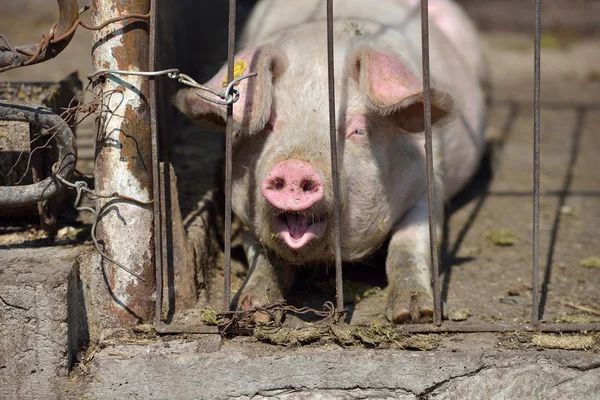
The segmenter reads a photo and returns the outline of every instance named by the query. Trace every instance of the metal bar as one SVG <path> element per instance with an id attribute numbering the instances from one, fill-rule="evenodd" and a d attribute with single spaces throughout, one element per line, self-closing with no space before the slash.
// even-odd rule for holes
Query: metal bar
<path id="1" fill-rule="evenodd" d="M 534 143 L 533 162 L 534 166 L 533 187 L 534 191 L 533 200 L 533 265 L 532 294 L 532 313 L 531 322 L 538 325 L 540 312 L 539 307 L 540 298 L 539 287 L 539 229 L 540 207 L 539 201 L 540 197 L 540 92 L 540 74 L 541 66 L 540 61 L 541 39 L 541 0 L 535 0 L 535 39 L 534 62 Z"/>
<path id="2" fill-rule="evenodd" d="M 233 120 L 233 103 L 227 105 L 226 132 L 225 182 L 225 214 L 224 251 L 225 255 L 224 274 L 224 300 L 223 309 L 228 312 L 231 307 L 231 245 L 232 217 L 232 175 L 233 131 L 234 127 Z M 228 38 L 228 85 L 234 78 L 235 37 L 236 4 L 236 0 L 229 0 L 229 15 Z"/>
<path id="3" fill-rule="evenodd" d="M 92 80 L 100 75 L 113 74 L 128 75 L 151 76 L 155 76 L 166 75 L 173 78 L 180 75 L 179 69 L 174 68 L 157 71 L 154 70 L 154 67 L 149 67 L 153 69 L 149 71 L 135 71 L 127 70 L 109 69 L 107 68 L 103 69 L 99 69 L 87 75 L 88 79 Z M 156 22 L 152 22 L 152 18 L 151 17 L 151 25 Z M 150 32 L 150 36 L 153 36 L 152 32 Z"/>
<path id="4" fill-rule="evenodd" d="M 153 204 L 153 213 L 155 264 L 156 297 L 155 310 L 155 324 L 159 324 L 162 317 L 163 283 L 163 264 L 162 251 L 163 247 L 162 224 L 162 207 L 161 190 L 159 144 L 157 116 L 157 94 L 156 79 L 152 78 L 149 82 L 149 91 L 151 134 L 152 158 Z M 156 65 L 156 18 L 157 0 L 151 0 L 150 8 L 151 16 L 150 20 L 149 43 L 149 72 L 155 71 Z"/>
<path id="5" fill-rule="evenodd" d="M 596 332 L 600 331 L 600 324 L 541 324 L 537 325 L 484 323 L 472 325 L 468 325 L 452 322 L 447 322 L 442 326 L 437 326 L 433 324 L 411 324 L 396 326 L 392 329 L 404 333 L 477 333 L 502 332 L 561 333 Z M 161 325 L 156 326 L 156 332 L 160 334 L 179 334 L 183 333 L 198 334 L 221 334 L 220 328 L 215 326 L 195 325 Z M 227 330 L 227 334 L 240 335 L 252 335 L 254 329 L 250 328 L 238 328 L 238 329 Z M 370 328 L 366 325 L 355 325 L 356 328 Z"/>
<path id="6" fill-rule="evenodd" d="M 45 137 L 51 137 L 55 144 L 58 151 L 57 160 L 57 173 L 65 179 L 69 180 L 76 164 L 77 154 L 74 136 L 66 121 L 46 107 L 23 102 L 13 103 L 5 101 L 0 101 L 0 120 L 26 122 L 41 127 L 41 134 Z M 33 204 L 52 198 L 64 189 L 63 185 L 51 176 L 34 184 L 19 186 L 0 186 L 0 207 L 6 207 L 19 206 Z"/>
<path id="7" fill-rule="evenodd" d="M 340 220 L 339 209 L 340 205 L 339 192 L 339 177 L 338 162 L 337 139 L 335 100 L 334 55 L 333 32 L 333 0 L 327 0 L 327 40 L 328 62 L 328 79 L 329 101 L 330 142 L 331 167 L 332 171 L 333 195 L 334 205 L 333 209 L 334 217 L 334 246 L 335 262 L 336 284 L 336 311 L 341 312 L 344 304 L 343 293 L 342 261 L 341 256 L 340 229 Z"/>
<path id="8" fill-rule="evenodd" d="M 428 10 L 428 0 L 421 0 L 422 55 L 423 73 L 424 107 L 425 141 L 428 194 L 429 212 L 429 225 L 430 247 L 433 282 L 434 310 L 434 322 L 437 326 L 441 326 L 442 322 L 441 297 L 439 275 L 438 253 L 436 227 L 436 206 L 434 184 L 432 137 L 431 102 L 430 77 L 429 31 Z"/>
<path id="9" fill-rule="evenodd" d="M 472 325 L 462 325 L 458 323 L 447 322 L 442 326 L 437 326 L 433 324 L 414 324 L 399 326 L 398 330 L 410 333 L 467 333 L 490 332 L 516 332 L 520 331 L 529 332 L 581 332 L 600 331 L 600 324 L 541 324 L 537 325 L 529 324 L 506 324 L 480 323 Z"/>
<path id="10" fill-rule="evenodd" d="M 31 173 L 34 184 L 44 179 L 44 175 L 45 167 L 50 167 L 53 162 L 51 154 L 43 149 L 37 149 L 41 151 L 36 151 L 37 145 L 36 141 L 42 134 L 43 130 L 38 126 L 34 125 L 30 125 L 30 147 Z M 57 219 L 55 213 L 51 211 L 54 207 L 47 201 L 42 201 L 37 204 L 41 229 L 50 234 L 53 235 L 57 232 Z"/>
<path id="11" fill-rule="evenodd" d="M 110 76 L 94 82 L 94 90 L 101 95 L 103 104 L 96 138 L 95 177 L 96 191 L 103 193 L 117 193 L 143 201 L 149 201 L 153 196 L 153 178 L 152 141 L 149 98 L 149 77 L 128 75 L 124 76 Z M 96 207 L 99 214 L 97 232 L 103 243 L 104 251 L 113 259 L 127 266 L 144 281 L 118 267 L 107 259 L 101 261 L 100 270 L 110 296 L 103 298 L 99 305 L 104 321 L 111 326 L 128 326 L 139 321 L 153 321 L 155 309 L 155 291 L 153 210 L 151 205 L 143 205 L 111 199 L 98 199 Z M 134 0 L 126 2 L 115 2 L 111 0 L 92 0 L 92 23 L 100 25 L 110 20 L 114 22 L 93 33 L 93 44 L 92 58 L 94 69 L 107 68 L 147 71 L 149 66 L 149 34 L 147 21 L 129 22 L 125 20 L 114 20 L 131 13 L 147 13 L 150 8 L 150 0 Z"/>
<path id="12" fill-rule="evenodd" d="M 199 325 L 193 325 L 189 326 L 173 324 L 168 324 L 158 323 L 155 327 L 156 332 L 160 334 L 177 334 L 181 333 L 200 334 L 220 334 L 219 327 L 215 326 Z"/>
<path id="13" fill-rule="evenodd" d="M 540 100 L 541 108 L 557 110 L 577 110 L 582 109 L 586 111 L 595 111 L 600 109 L 600 102 L 596 101 L 578 101 L 544 100 Z M 493 104 L 500 106 L 530 107 L 533 103 L 529 101 L 514 100 L 512 99 L 495 99 Z"/>

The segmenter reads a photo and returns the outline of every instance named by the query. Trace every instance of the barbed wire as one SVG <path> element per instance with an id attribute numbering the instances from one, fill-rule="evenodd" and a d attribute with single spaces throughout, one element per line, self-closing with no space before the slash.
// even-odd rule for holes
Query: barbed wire
<path id="1" fill-rule="evenodd" d="M 40 135 L 37 135 L 29 141 L 29 145 L 33 145 L 37 141 L 44 137 L 50 135 L 47 141 L 42 145 L 34 147 L 29 153 L 26 167 L 19 179 L 15 184 L 18 185 L 25 179 L 29 171 L 34 153 L 47 147 L 54 138 L 57 132 L 66 125 L 74 126 L 78 125 L 90 116 L 96 114 L 99 109 L 103 110 L 107 109 L 112 112 L 108 106 L 103 102 L 111 95 L 122 91 L 118 89 L 111 90 L 97 94 L 89 89 L 91 82 L 81 92 L 76 94 L 70 101 L 69 104 L 59 116 L 62 122 L 41 131 Z M 8 171 L 7 176 L 11 174 L 18 165 L 27 150 L 21 150 L 16 160 Z M 74 102 L 82 102 L 87 93 L 91 93 L 94 97 L 88 103 L 73 105 Z M 79 115 L 83 113 L 85 115 L 79 119 Z M 69 124 L 70 119 L 74 121 Z"/>
<path id="2" fill-rule="evenodd" d="M 92 25 L 85 22 L 78 17 L 91 8 L 89 4 L 78 10 L 77 18 L 73 22 L 69 21 L 70 17 L 64 14 L 68 8 L 66 5 L 59 2 L 60 16 L 60 21 L 68 23 L 70 26 L 67 30 L 55 36 L 59 23 L 53 24 L 49 31 L 42 33 L 42 40 L 35 45 L 24 46 L 14 46 L 5 35 L 0 34 L 0 38 L 5 42 L 6 47 L 0 46 L 0 51 L 4 51 L 5 47 L 14 55 L 3 55 L 4 65 L 0 61 L 0 73 L 21 66 L 28 66 L 54 57 L 63 50 L 58 48 L 55 54 L 46 54 L 46 50 L 52 45 L 57 44 L 64 40 L 70 40 L 79 26 L 89 30 L 100 30 L 113 23 L 129 19 L 143 19 L 148 20 L 151 16 L 151 11 L 145 14 L 135 13 L 124 15 L 106 20 L 101 25 Z M 25 56 L 29 58 L 24 60 L 18 56 Z M 34 46 L 34 50 L 30 51 Z"/>
<path id="3" fill-rule="evenodd" d="M 140 71 L 122 70 L 106 68 L 97 70 L 91 74 L 87 75 L 88 79 L 92 81 L 108 74 L 133 75 L 153 77 L 158 76 L 165 75 L 170 78 L 176 80 L 182 84 L 208 92 L 220 98 L 221 100 L 204 96 L 200 92 L 196 92 L 197 95 L 207 101 L 222 105 L 228 105 L 237 102 L 240 96 L 240 92 L 233 87 L 241 81 L 251 77 L 257 76 L 256 72 L 243 75 L 231 81 L 222 92 L 218 91 L 207 86 L 200 84 L 188 75 L 180 72 L 180 70 L 175 68 L 156 71 Z"/>
<path id="4" fill-rule="evenodd" d="M 68 188 L 76 190 L 76 197 L 73 204 L 76 210 L 90 212 L 93 216 L 93 220 L 90 235 L 96 249 L 100 255 L 130 274 L 145 283 L 145 279 L 104 252 L 99 243 L 96 236 L 96 229 L 99 217 L 99 213 L 94 207 L 82 206 L 79 204 L 84 196 L 90 200 L 117 198 L 145 206 L 154 204 L 154 200 L 144 201 L 140 200 L 114 192 L 109 194 L 105 194 L 97 193 L 88 186 L 87 182 L 79 180 L 80 181 L 71 182 L 59 175 L 57 169 L 58 163 L 54 163 L 52 167 L 53 176 Z"/>
<path id="5" fill-rule="evenodd" d="M 229 320 L 222 326 L 220 330 L 223 335 L 236 329 L 248 329 L 255 326 L 254 315 L 258 312 L 266 314 L 275 319 L 279 311 L 285 313 L 290 312 L 299 315 L 311 313 L 323 318 L 315 322 L 315 324 L 321 324 L 327 321 L 336 315 L 342 315 L 347 310 L 336 311 L 335 306 L 331 301 L 326 301 L 323 305 L 323 310 L 319 310 L 305 306 L 305 307 L 298 308 L 287 304 L 286 300 L 279 300 L 263 306 L 256 306 L 248 310 L 226 311 L 215 314 L 219 318 L 228 318 Z"/>
<path id="6" fill-rule="evenodd" d="M 122 16 L 112 18 L 99 25 L 94 26 L 86 23 L 80 19 L 77 19 L 73 25 L 68 31 L 61 35 L 51 40 L 51 43 L 56 43 L 64 39 L 74 33 L 79 24 L 86 29 L 91 30 L 100 30 L 113 23 L 128 19 L 150 19 L 151 15 L 151 12 L 144 14 L 129 14 Z M 80 9 L 79 15 L 89 9 L 89 4 L 86 9 L 85 6 Z"/>

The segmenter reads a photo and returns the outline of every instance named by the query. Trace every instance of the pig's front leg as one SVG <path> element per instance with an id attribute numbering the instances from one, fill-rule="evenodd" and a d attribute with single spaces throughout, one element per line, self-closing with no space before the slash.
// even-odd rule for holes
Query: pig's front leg
<path id="1" fill-rule="evenodd" d="M 390 241 L 386 263 L 386 270 L 389 287 L 388 302 L 386 312 L 388 319 L 396 324 L 411 322 L 419 323 L 430 322 L 433 316 L 433 293 L 431 283 L 429 231 L 428 218 L 428 203 L 426 194 L 402 219 L 394 232 Z M 438 233 L 440 230 L 443 208 L 438 205 Z"/>
<path id="2" fill-rule="evenodd" d="M 264 306 L 275 301 L 284 299 L 291 287 L 295 276 L 295 267 L 289 264 L 282 262 L 271 262 L 264 250 L 262 246 L 255 237 L 247 233 L 244 239 L 244 247 L 249 266 L 249 270 L 248 275 L 242 287 L 236 296 L 235 302 L 239 310 L 249 310 L 258 307 Z M 267 313 L 257 312 L 254 316 L 255 321 L 259 323 L 266 323 L 271 320 L 271 316 Z"/>

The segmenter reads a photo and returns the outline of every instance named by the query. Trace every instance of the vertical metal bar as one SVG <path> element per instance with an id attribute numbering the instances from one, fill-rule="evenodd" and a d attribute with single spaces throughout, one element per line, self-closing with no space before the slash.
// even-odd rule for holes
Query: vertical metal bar
<path id="1" fill-rule="evenodd" d="M 533 160 L 534 166 L 533 187 L 534 191 L 533 200 L 533 252 L 532 313 L 531 322 L 535 324 L 539 323 L 539 302 L 540 298 L 539 293 L 539 220 L 540 214 L 539 195 L 540 183 L 539 179 L 540 175 L 540 76 L 541 66 L 540 62 L 541 42 L 541 0 L 535 0 L 535 39 L 534 62 L 534 145 Z"/>
<path id="2" fill-rule="evenodd" d="M 230 311 L 231 293 L 231 255 L 232 205 L 231 201 L 232 193 L 232 158 L 233 116 L 233 103 L 227 106 L 227 112 L 225 172 L 225 227 L 224 248 L 225 254 L 224 277 L 224 302 L 223 307 L 225 311 Z M 228 83 L 234 79 L 235 36 L 236 4 L 236 0 L 229 0 L 229 16 L 228 39 L 228 71 L 227 75 Z"/>
<path id="3" fill-rule="evenodd" d="M 424 93 L 424 105 L 425 141 L 427 176 L 429 211 L 429 225 L 430 247 L 433 281 L 434 309 L 434 323 L 439 327 L 442 322 L 442 317 L 440 287 L 439 276 L 438 253 L 436 229 L 436 206 L 434 184 L 432 137 L 431 102 L 430 77 L 429 31 L 428 8 L 428 0 L 421 0 L 421 24 L 422 46 L 423 83 Z"/>
<path id="4" fill-rule="evenodd" d="M 105 79 L 95 81 L 95 91 L 109 95 L 103 96 L 103 117 L 96 139 L 95 174 L 95 189 L 102 193 L 117 193 L 147 202 L 153 196 L 153 181 L 150 173 L 152 162 L 152 149 L 148 77 L 129 75 L 107 75 Z M 101 305 L 104 320 L 112 326 L 127 326 L 140 320 L 150 321 L 154 320 L 155 304 L 153 297 L 155 290 L 153 213 L 151 207 L 114 199 L 98 199 L 97 206 L 100 216 L 97 228 L 97 234 L 102 243 L 105 252 L 121 263 L 125 264 L 144 279 L 144 282 L 105 259 L 101 263 L 101 270 L 110 295 Z M 148 44 L 149 40 L 147 22 L 126 20 L 113 23 L 93 33 L 92 61 L 94 69 L 109 68 L 128 70 L 147 71 L 149 64 Z M 91 4 L 91 19 L 95 26 L 112 18 L 131 13 L 148 13 L 150 6 L 150 0 L 138 0 L 126 2 L 117 2 L 110 0 L 93 0 Z"/>
<path id="5" fill-rule="evenodd" d="M 155 265 L 156 295 L 155 312 L 155 324 L 161 323 L 162 313 L 163 286 L 162 231 L 162 219 L 161 214 L 162 210 L 161 197 L 159 160 L 159 143 L 157 123 L 157 113 L 156 78 L 152 77 L 149 82 L 150 120 L 151 124 L 152 156 L 153 206 Z M 156 67 L 156 0 L 151 0 L 151 10 L 149 41 L 149 71 L 154 71 Z"/>
<path id="6" fill-rule="evenodd" d="M 343 285 L 340 236 L 340 223 L 339 208 L 340 204 L 339 195 L 339 178 L 337 148 L 337 138 L 335 101 L 334 56 L 333 31 L 333 0 L 327 0 L 327 40 L 328 64 L 329 113 L 330 129 L 330 148 L 332 175 L 334 208 L 334 247 L 335 261 L 336 283 L 336 307 L 338 312 L 343 310 L 344 301 L 343 296 Z"/>

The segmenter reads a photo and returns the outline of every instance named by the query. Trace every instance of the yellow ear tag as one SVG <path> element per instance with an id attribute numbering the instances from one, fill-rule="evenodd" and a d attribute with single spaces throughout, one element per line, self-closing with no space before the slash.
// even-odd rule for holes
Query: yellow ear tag
<path id="1" fill-rule="evenodd" d="M 236 79 L 242 76 L 245 70 L 247 65 L 246 61 L 242 59 L 242 60 L 237 61 L 234 65 L 234 79 Z M 227 87 L 228 85 L 228 75 L 226 72 L 224 79 L 222 83 L 222 87 Z M 240 82 L 237 82 L 234 86 L 238 86 Z"/>

